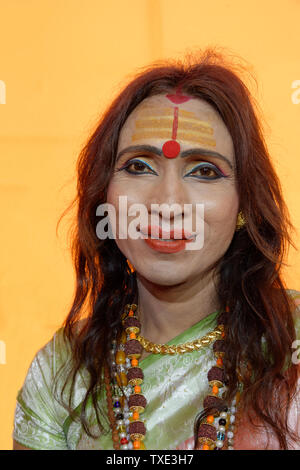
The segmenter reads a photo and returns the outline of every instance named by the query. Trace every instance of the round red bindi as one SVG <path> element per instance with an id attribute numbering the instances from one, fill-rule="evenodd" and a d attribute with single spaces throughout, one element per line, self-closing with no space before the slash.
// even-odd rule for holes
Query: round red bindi
<path id="1" fill-rule="evenodd" d="M 173 140 L 169 140 L 163 144 L 162 149 L 163 153 L 166 158 L 176 158 L 180 152 L 180 145 L 177 141 Z"/>

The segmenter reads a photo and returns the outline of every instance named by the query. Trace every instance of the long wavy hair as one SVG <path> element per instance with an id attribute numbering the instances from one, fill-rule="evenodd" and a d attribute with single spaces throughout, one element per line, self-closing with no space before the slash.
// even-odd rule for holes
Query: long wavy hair
<path id="1" fill-rule="evenodd" d="M 218 290 L 220 313 L 229 307 L 226 317 L 226 346 L 224 364 L 227 376 L 227 399 L 234 397 L 238 384 L 237 371 L 239 367 L 244 387 L 241 405 L 247 414 L 251 408 L 263 426 L 270 427 L 278 438 L 280 448 L 288 449 L 288 438 L 297 438 L 288 427 L 287 417 L 296 388 L 297 374 L 296 367 L 291 364 L 291 346 L 295 336 L 291 301 L 288 296 L 281 272 L 288 246 L 292 244 L 291 233 L 293 229 L 282 195 L 281 186 L 273 167 L 264 139 L 257 105 L 242 77 L 245 67 L 235 63 L 217 50 L 211 48 L 180 61 L 157 63 L 140 71 L 120 93 L 103 116 L 80 153 L 77 165 L 77 195 L 62 216 L 76 206 L 76 222 L 73 227 L 71 250 L 76 272 L 76 286 L 73 302 L 64 324 L 64 339 L 71 347 L 72 352 L 68 372 L 63 372 L 66 380 L 57 398 L 69 412 L 72 418 L 80 421 L 87 435 L 95 439 L 100 435 L 92 432 L 86 414 L 87 403 L 91 400 L 95 413 L 100 433 L 107 432 L 107 418 L 99 406 L 98 393 L 104 386 L 103 372 L 105 361 L 109 357 L 114 331 L 121 332 L 121 315 L 126 304 L 135 302 L 137 295 L 136 275 L 130 272 L 125 258 L 113 239 L 100 240 L 96 234 L 96 226 L 100 219 L 96 215 L 96 207 L 106 201 L 107 189 L 114 170 L 119 134 L 130 113 L 147 97 L 166 93 L 179 87 L 189 95 L 207 102 L 219 113 L 232 137 L 236 159 L 236 176 L 240 205 L 247 222 L 243 228 L 235 233 L 230 246 L 218 265 Z M 76 376 L 81 369 L 88 370 L 89 382 L 80 413 L 76 413 L 72 406 Z M 70 379 L 71 385 L 68 394 L 68 400 L 64 400 L 63 393 Z M 252 375 L 240 366 L 245 362 L 251 365 Z M 199 417 L 195 417 L 195 437 L 200 423 Z M 261 351 L 264 342 L 266 354 Z M 87 317 L 82 320 L 83 311 Z"/>

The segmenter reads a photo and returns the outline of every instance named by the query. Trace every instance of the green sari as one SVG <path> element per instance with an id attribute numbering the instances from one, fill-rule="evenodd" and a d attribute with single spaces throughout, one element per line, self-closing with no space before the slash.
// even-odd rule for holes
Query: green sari
<path id="1" fill-rule="evenodd" d="M 151 354 L 139 362 L 144 374 L 144 381 L 142 385 L 142 392 L 148 403 L 144 412 L 141 416 L 145 423 L 147 431 L 144 443 L 147 449 L 160 449 L 165 450 L 193 448 L 193 428 L 196 415 L 202 410 L 202 403 L 209 390 L 207 375 L 208 371 L 216 363 L 211 345 L 198 351 L 172 356 Z M 18 391 L 13 434 L 13 438 L 25 447 L 41 450 L 65 449 L 76 450 L 82 449 L 107 450 L 114 448 L 109 428 L 96 439 L 87 436 L 80 422 L 72 420 L 67 411 L 54 397 L 53 384 L 55 373 L 70 357 L 70 349 L 63 340 L 62 327 L 45 346 L 37 352 L 30 366 L 22 388 Z M 217 311 L 209 315 L 179 335 L 168 343 L 177 345 L 203 336 L 216 327 Z M 76 382 L 72 405 L 79 413 L 88 385 L 87 371 L 80 370 Z M 96 434 L 98 430 L 95 414 L 90 400 L 87 407 L 88 420 Z M 99 395 L 101 411 L 107 416 L 106 394 L 103 390 Z M 294 314 L 297 337 L 300 338 L 300 322 L 299 307 L 296 307 Z M 288 291 L 292 297 L 300 302 L 300 293 L 296 291 Z M 62 374 L 60 385 L 64 383 L 66 376 Z M 67 402 L 68 387 L 64 395 Z"/>

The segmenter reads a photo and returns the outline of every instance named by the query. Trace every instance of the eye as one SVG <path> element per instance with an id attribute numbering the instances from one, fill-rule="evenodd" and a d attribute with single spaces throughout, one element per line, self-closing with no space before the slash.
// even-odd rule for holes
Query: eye
<path id="1" fill-rule="evenodd" d="M 129 173 L 132 174 L 157 174 L 151 166 L 147 163 L 140 159 L 134 159 L 126 162 L 123 166 L 117 170 L 119 171 L 124 170 Z"/>
<path id="2" fill-rule="evenodd" d="M 214 179 L 218 179 L 225 175 L 222 174 L 222 173 L 218 168 L 211 164 L 207 163 L 202 163 L 200 164 L 195 167 L 184 176 L 191 176 L 200 179 L 207 179 L 211 180 Z"/>

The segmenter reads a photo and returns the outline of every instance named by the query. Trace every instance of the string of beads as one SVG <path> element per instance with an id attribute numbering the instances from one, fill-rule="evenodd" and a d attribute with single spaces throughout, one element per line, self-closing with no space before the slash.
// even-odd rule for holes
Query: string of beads
<path id="1" fill-rule="evenodd" d="M 128 450 L 127 449 L 141 450 L 145 449 L 144 441 L 146 433 L 146 427 L 141 415 L 144 411 L 148 401 L 142 393 L 142 385 L 144 378 L 143 370 L 138 366 L 143 347 L 142 337 L 138 335 L 141 325 L 137 315 L 137 304 L 128 304 L 125 309 L 122 319 L 124 330 L 120 338 L 114 338 L 111 352 L 110 371 L 106 368 L 105 375 L 105 383 L 108 405 L 108 411 L 112 434 L 114 449 Z M 214 341 L 213 350 L 216 360 L 215 365 L 209 370 L 207 375 L 210 388 L 208 395 L 203 400 L 203 409 L 214 409 L 199 426 L 198 434 L 197 447 L 202 450 L 220 450 L 224 447 L 232 451 L 234 447 L 234 433 L 236 422 L 235 414 L 240 394 L 240 390 L 229 408 L 224 402 L 222 397 L 226 388 L 223 362 L 224 350 L 224 325 L 219 324 L 215 330 L 199 340 L 196 340 L 192 343 L 205 345 L 210 344 Z M 189 346 L 175 353 L 182 354 L 190 351 Z M 110 376 L 113 377 L 112 389 L 113 395 L 109 386 Z M 160 354 L 173 354 L 173 352 L 160 352 Z M 205 339 L 204 344 L 200 341 Z M 218 411 L 221 407 L 222 411 Z"/>

